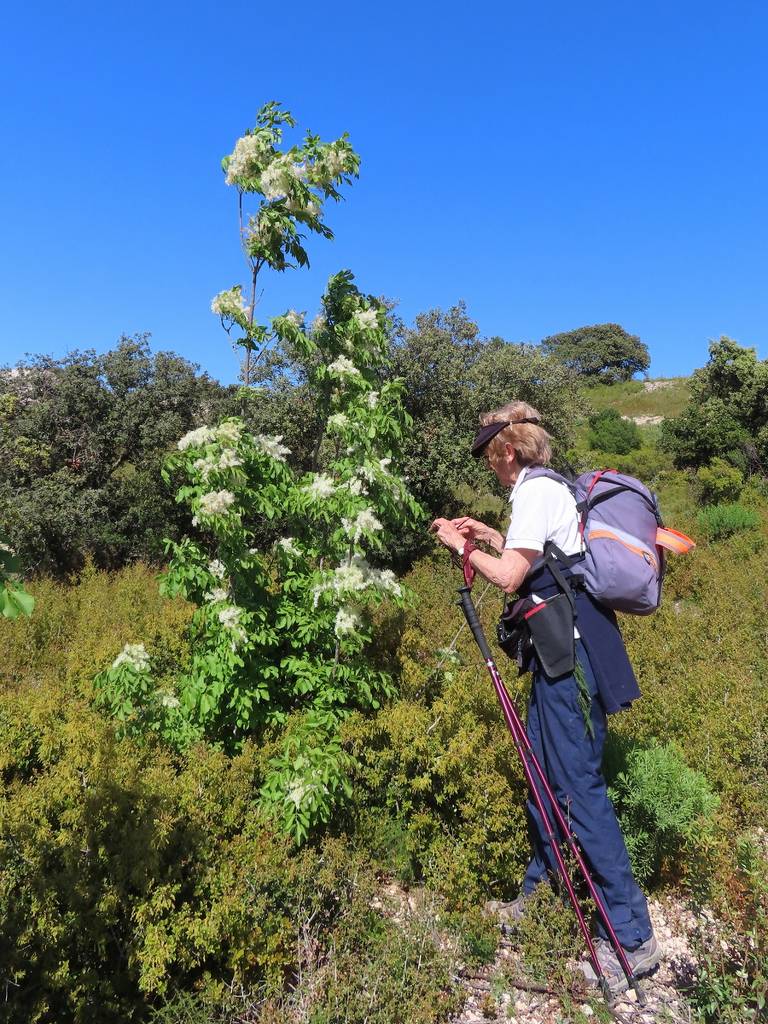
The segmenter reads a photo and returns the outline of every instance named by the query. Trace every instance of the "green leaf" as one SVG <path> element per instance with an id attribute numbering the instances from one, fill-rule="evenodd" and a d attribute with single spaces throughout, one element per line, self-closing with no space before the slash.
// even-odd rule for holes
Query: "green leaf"
<path id="1" fill-rule="evenodd" d="M 35 603 L 35 599 L 20 587 L 6 586 L 2 593 L 2 614 L 9 619 L 15 619 L 20 614 L 31 616 Z"/>

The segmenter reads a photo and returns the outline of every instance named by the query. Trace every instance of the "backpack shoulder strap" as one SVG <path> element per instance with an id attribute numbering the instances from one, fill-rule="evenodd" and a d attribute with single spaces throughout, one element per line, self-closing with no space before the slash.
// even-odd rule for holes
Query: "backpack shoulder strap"
<path id="1" fill-rule="evenodd" d="M 548 467 L 537 465 L 529 467 L 521 483 L 521 485 L 530 480 L 542 477 L 552 479 L 563 484 L 568 487 L 571 492 L 575 493 L 576 489 L 575 484 L 565 476 Z"/>
<path id="2" fill-rule="evenodd" d="M 544 564 L 551 572 L 562 592 L 566 595 L 575 615 L 576 609 L 573 587 L 579 585 L 577 579 L 573 584 L 563 574 L 558 564 L 559 563 L 570 569 L 581 560 L 582 555 L 566 556 L 554 542 L 548 541 L 544 548 Z"/>

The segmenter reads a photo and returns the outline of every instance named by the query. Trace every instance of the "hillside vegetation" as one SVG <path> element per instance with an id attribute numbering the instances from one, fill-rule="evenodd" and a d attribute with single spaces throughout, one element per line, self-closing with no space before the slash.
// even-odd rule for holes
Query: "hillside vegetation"
<path id="1" fill-rule="evenodd" d="M 438 551 L 417 561 L 406 578 L 415 598 L 406 610 L 382 607 L 375 618 L 376 647 L 397 680 L 397 693 L 377 711 L 355 713 L 344 724 L 341 743 L 354 764 L 350 796 L 308 844 L 295 848 L 257 814 L 257 795 L 277 746 L 278 732 L 230 757 L 202 743 L 183 754 L 121 738 L 93 706 L 93 679 L 129 642 L 143 642 L 162 672 L 189 661 L 190 605 L 158 596 L 154 571 L 138 565 L 111 573 L 89 568 L 71 583 L 40 581 L 30 587 L 38 601 L 33 617 L 6 624 L 0 633 L 3 890 L 5 973 L 15 988 L 10 1020 L 213 1020 L 212 1014 L 233 1013 L 232 984 L 246 987 L 248 1004 L 291 1021 L 301 990 L 285 989 L 283 980 L 297 970 L 316 972 L 316 1013 L 365 1012 L 365 987 L 379 978 L 382 1020 L 437 1021 L 458 1005 L 447 954 L 434 944 L 432 913 L 441 913 L 458 949 L 493 949 L 492 927 L 476 914 L 486 899 L 514 896 L 527 856 L 523 777 L 483 666 L 454 605 L 457 576 L 446 555 Z M 757 999 L 756 958 L 766 935 L 754 931 L 767 907 L 756 873 L 768 790 L 768 732 L 762 711 L 768 699 L 764 608 L 768 599 L 768 504 L 759 479 L 744 486 L 739 501 L 756 514 L 754 525 L 725 537 L 701 535 L 697 486 L 661 452 L 653 478 L 673 525 L 698 537 L 698 548 L 687 558 L 670 562 L 662 611 L 647 619 L 626 618 L 622 625 L 645 697 L 630 712 L 613 719 L 608 769 L 638 874 L 656 891 L 674 891 L 714 907 L 734 931 L 730 951 L 702 948 L 702 963 L 734 975 L 717 1011 L 738 998 Z M 408 933 L 370 908 L 382 877 L 427 887 L 432 909 L 408 924 Z M 386 986 L 407 971 L 409 942 L 423 952 L 406 988 Z M 483 597 L 481 614 L 491 636 L 500 601 L 495 591 Z M 527 683 L 503 665 L 511 691 L 524 703 Z M 350 958 L 358 964 L 364 949 L 366 967 L 337 980 Z M 626 409 L 627 388 L 615 384 L 618 408 Z M 582 450 L 585 465 L 600 453 Z"/>
<path id="2" fill-rule="evenodd" d="M 668 418 L 678 416 L 685 409 L 690 397 L 689 378 L 677 377 L 627 381 L 614 384 L 595 384 L 585 389 L 584 396 L 589 406 L 598 412 L 608 408 L 614 409 L 622 415 L 628 417 L 643 416 Z"/>

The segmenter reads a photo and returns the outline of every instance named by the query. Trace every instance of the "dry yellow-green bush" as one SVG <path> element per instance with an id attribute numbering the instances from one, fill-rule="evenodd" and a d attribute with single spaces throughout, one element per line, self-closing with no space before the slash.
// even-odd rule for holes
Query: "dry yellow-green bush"
<path id="1" fill-rule="evenodd" d="M 75 691 L 90 695 L 92 680 L 96 673 L 112 662 L 125 643 L 143 642 L 153 656 L 158 676 L 176 671 L 187 656 L 186 630 L 194 609 L 182 600 L 169 600 L 159 595 L 156 571 L 144 565 L 133 565 L 114 573 L 88 568 L 70 585 L 47 579 L 30 583 L 28 588 L 37 600 L 33 616 L 3 623 L 0 632 L 0 686 L 23 682 L 25 688 L 47 680 L 66 681 Z"/>
<path id="2" fill-rule="evenodd" d="M 459 579 L 446 554 L 421 561 L 407 579 L 421 598 L 402 634 L 398 653 L 401 667 L 401 696 L 374 716 L 355 716 L 344 728 L 345 741 L 356 759 L 355 801 L 362 838 L 382 856 L 395 853 L 391 865 L 404 877 L 422 877 L 457 906 L 466 906 L 490 891 L 501 895 L 515 893 L 529 851 L 524 814 L 525 789 L 519 759 L 502 718 L 498 701 L 477 647 L 465 628 L 459 638 L 456 658 L 445 658 L 441 648 L 447 648 L 464 620 L 453 602 Z M 481 608 L 489 632 L 501 607 L 498 591 L 489 591 Z M 516 669 L 507 675 L 511 692 L 517 693 Z"/>
<path id="3" fill-rule="evenodd" d="M 402 1011 L 404 1020 L 428 1024 L 456 1009 L 448 963 L 425 928 L 403 932 L 372 907 L 376 874 L 343 837 L 322 839 L 299 851 L 255 814 L 255 799 L 265 766 L 265 752 L 248 745 L 234 758 L 201 745 L 176 762 L 155 746 L 117 738 L 110 725 L 77 698 L 62 700 L 62 690 L 51 684 L 27 690 L 22 701 L 12 690 L 0 694 L 0 864 L 0 979 L 8 995 L 3 1018 L 13 1024 L 106 1023 L 154 1019 L 154 1011 L 184 1005 L 196 1010 L 223 1008 L 235 990 L 254 994 L 254 1000 L 289 1006 L 308 954 L 331 987 L 319 1000 L 321 1007 L 342 1005 L 370 1011 L 368 983 L 378 983 L 384 1002 L 376 1005 L 379 1021 Z"/>
<path id="4" fill-rule="evenodd" d="M 200 746 L 177 766 L 161 750 L 116 739 L 112 727 L 83 703 L 50 686 L 0 694 L 0 769 L 4 783 L 0 803 L 0 859 L 3 865 L 0 905 L 3 983 L 11 996 L 8 1021 L 119 1021 L 141 1017 L 142 1009 L 171 986 L 210 986 L 236 980 L 280 983 L 293 957 L 290 909 L 298 868 L 288 857 L 287 843 L 254 818 L 253 795 L 259 780 L 259 758 L 251 747 L 234 760 Z"/>

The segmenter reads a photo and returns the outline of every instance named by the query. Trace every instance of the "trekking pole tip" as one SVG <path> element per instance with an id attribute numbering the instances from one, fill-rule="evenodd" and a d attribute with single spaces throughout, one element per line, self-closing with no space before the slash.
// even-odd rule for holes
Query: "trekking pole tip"
<path id="1" fill-rule="evenodd" d="M 638 1006 L 645 1006 L 647 1001 L 646 995 L 637 978 L 633 976 L 630 981 L 631 986 L 636 996 Z"/>

